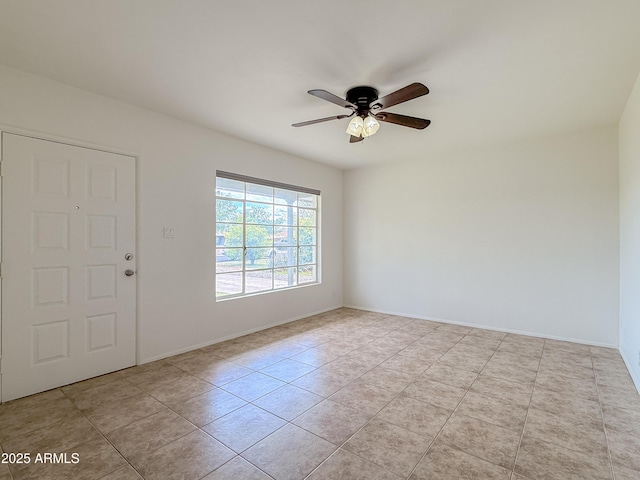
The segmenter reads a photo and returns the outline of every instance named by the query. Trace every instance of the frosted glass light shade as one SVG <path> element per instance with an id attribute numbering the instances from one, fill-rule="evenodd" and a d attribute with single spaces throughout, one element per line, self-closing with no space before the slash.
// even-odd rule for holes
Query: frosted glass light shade
<path id="1" fill-rule="evenodd" d="M 357 137 L 360 137 L 363 132 L 364 122 L 362 118 L 356 115 L 349 123 L 347 128 L 346 133 Z"/>
<path id="2" fill-rule="evenodd" d="M 380 126 L 376 119 L 368 115 L 364 120 L 364 124 L 362 132 L 363 137 L 367 137 L 372 135 L 376 133 Z"/>

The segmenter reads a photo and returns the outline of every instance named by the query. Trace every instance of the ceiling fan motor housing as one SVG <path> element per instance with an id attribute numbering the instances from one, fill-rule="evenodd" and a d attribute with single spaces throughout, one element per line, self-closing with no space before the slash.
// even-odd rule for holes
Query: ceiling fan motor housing
<path id="1" fill-rule="evenodd" d="M 375 88 L 368 86 L 357 86 L 348 90 L 346 94 L 346 100 L 351 103 L 352 103 L 358 107 L 357 115 L 364 116 L 368 115 L 370 109 L 369 105 L 374 101 L 378 99 L 378 92 Z"/>

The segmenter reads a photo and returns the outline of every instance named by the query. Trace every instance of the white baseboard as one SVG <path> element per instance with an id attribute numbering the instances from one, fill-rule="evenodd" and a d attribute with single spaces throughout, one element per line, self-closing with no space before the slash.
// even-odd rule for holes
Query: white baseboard
<path id="1" fill-rule="evenodd" d="M 137 365 L 141 365 L 166 358 L 183 353 L 212 345 L 253 333 L 270 328 L 282 325 L 305 318 L 337 309 L 343 307 L 340 305 L 317 311 L 307 313 L 281 321 L 261 326 L 257 328 L 251 329 L 223 337 L 213 340 L 190 346 L 163 354 L 152 357 L 139 361 Z"/>
<path id="2" fill-rule="evenodd" d="M 391 315 L 400 316 L 422 320 L 426 320 L 449 324 L 457 325 L 488 330 L 491 330 L 528 336 L 550 339 L 601 347 L 618 349 L 619 345 L 589 341 L 567 337 L 549 335 L 533 332 L 489 326 L 478 324 L 455 321 L 433 317 L 421 316 L 399 312 L 387 311 L 368 308 L 352 305 L 344 305 L 345 308 L 349 308 L 366 311 Z"/>

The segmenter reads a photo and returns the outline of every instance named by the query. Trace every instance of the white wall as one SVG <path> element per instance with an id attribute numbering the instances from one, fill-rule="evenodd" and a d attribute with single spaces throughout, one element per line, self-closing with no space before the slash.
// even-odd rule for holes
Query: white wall
<path id="1" fill-rule="evenodd" d="M 342 174 L 339 170 L 263 147 L 113 100 L 0 66 L 0 125 L 8 125 L 132 152 L 138 155 L 139 205 L 138 271 L 139 297 L 139 363 L 279 322 L 342 306 Z M 215 174 L 218 169 L 320 189 L 322 193 L 322 285 L 314 286 L 216 303 L 214 283 L 215 265 L 214 241 L 215 237 Z M 162 239 L 163 225 L 175 228 L 175 240 Z"/>
<path id="2" fill-rule="evenodd" d="M 619 270 L 617 130 L 610 128 L 530 141 L 489 150 L 430 157 L 414 163 L 397 162 L 346 172 L 344 182 L 345 217 L 344 266 L 345 304 L 361 308 L 443 320 L 609 346 L 618 346 Z"/>
<path id="3" fill-rule="evenodd" d="M 640 392 L 640 76 L 639 76 L 620 121 L 619 128 L 620 184 L 620 351 Z"/>

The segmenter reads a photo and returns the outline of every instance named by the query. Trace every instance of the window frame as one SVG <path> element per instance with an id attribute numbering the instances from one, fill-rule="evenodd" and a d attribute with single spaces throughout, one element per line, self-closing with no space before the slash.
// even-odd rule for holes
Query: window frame
<path id="1" fill-rule="evenodd" d="M 216 174 L 215 207 L 216 242 L 215 249 L 216 256 L 215 289 L 216 302 L 321 284 L 320 225 L 321 191 L 317 190 L 218 170 Z M 247 203 L 257 208 L 263 205 L 271 207 L 270 222 L 248 221 Z M 229 206 L 235 202 L 241 204 L 239 219 L 219 220 L 219 203 L 226 200 Z M 236 270 L 226 271 L 221 270 L 219 258 L 226 257 L 226 250 L 240 250 L 239 255 L 240 264 Z M 240 276 L 240 291 L 236 293 L 222 293 L 218 288 L 224 275 L 230 276 Z M 248 228 L 264 227 L 270 240 L 270 244 L 250 245 L 249 240 Z M 219 244 L 220 236 L 234 226 L 238 237 L 238 227 L 241 227 L 241 244 L 229 246 Z M 220 178 L 242 183 L 242 189 L 235 190 L 241 197 L 221 194 Z M 248 195 L 248 186 L 267 187 L 271 189 L 270 200 L 251 198 L 252 193 Z M 288 215 L 285 224 L 278 223 L 277 207 L 284 207 L 294 210 L 295 220 L 293 225 Z M 286 247 L 276 244 L 278 228 L 280 232 L 288 230 Z M 260 272 L 270 272 L 271 282 L 270 288 L 262 288 L 265 284 L 259 280 Z M 249 258 L 247 254 L 252 251 L 267 250 L 271 250 L 267 256 Z M 275 261 L 282 249 L 289 249 L 284 265 Z M 306 235 L 311 235 L 311 243 L 305 243 L 301 239 L 301 229 L 306 229 Z M 303 271 L 312 271 L 312 279 L 308 281 L 301 280 Z M 278 202 L 278 198 L 284 199 L 291 195 L 295 195 L 293 203 Z M 284 285 L 278 286 L 279 282 L 277 274 L 288 276 Z M 301 204 L 302 197 L 309 197 L 313 199 L 310 205 Z M 302 218 L 313 218 L 311 225 L 301 225 Z M 254 284 L 264 284 L 258 289 L 247 288 L 252 279 Z M 256 258 L 263 261 L 268 258 L 267 265 L 255 266 Z M 311 253 L 310 262 L 302 260 L 310 253 L 301 254 L 302 250 Z M 278 190 L 285 190 L 290 195 L 277 196 Z M 291 278 L 292 270 L 296 281 L 292 284 Z M 291 263 L 291 258 L 295 258 L 295 263 Z M 239 254 L 235 253 L 231 261 Z M 301 217 L 301 212 L 307 212 Z"/>

